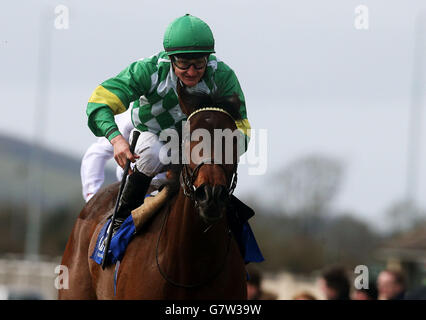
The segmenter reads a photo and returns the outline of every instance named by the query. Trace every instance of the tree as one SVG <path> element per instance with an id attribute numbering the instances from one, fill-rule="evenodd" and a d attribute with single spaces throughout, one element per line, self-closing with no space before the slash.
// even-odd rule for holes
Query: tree
<path id="1" fill-rule="evenodd" d="M 342 181 L 343 166 L 339 161 L 326 156 L 316 155 L 309 155 L 296 160 L 285 167 L 282 173 L 278 174 L 277 180 L 278 180 L 281 203 L 285 211 L 289 213 L 302 213 L 310 215 L 320 215 L 325 212 L 330 202 L 336 195 Z"/>
<path id="2" fill-rule="evenodd" d="M 385 214 L 390 228 L 392 233 L 397 233 L 406 231 L 413 228 L 418 224 L 425 221 L 426 214 L 425 210 L 417 206 L 413 201 L 407 200 L 401 200 L 394 203 L 386 210 Z"/>

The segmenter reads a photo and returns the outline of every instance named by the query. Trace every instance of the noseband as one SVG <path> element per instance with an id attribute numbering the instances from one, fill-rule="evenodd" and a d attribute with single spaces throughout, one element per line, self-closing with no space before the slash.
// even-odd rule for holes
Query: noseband
<path id="1" fill-rule="evenodd" d="M 181 185 L 183 189 L 184 195 L 190 198 L 194 202 L 196 207 L 198 206 L 198 202 L 195 196 L 196 188 L 194 184 L 201 166 L 205 164 L 214 164 L 210 161 L 211 159 L 201 161 L 196 167 L 193 171 L 187 163 L 183 165 L 181 174 L 180 179 Z M 226 187 L 228 195 L 231 196 L 235 189 L 237 182 L 237 164 L 234 164 L 230 185 Z M 218 164 L 224 171 L 226 175 L 225 167 L 221 164 Z"/>
<path id="2" fill-rule="evenodd" d="M 180 177 L 181 186 L 185 195 L 195 202 L 196 208 L 198 205 L 195 195 L 196 188 L 194 184 L 200 169 L 204 164 L 215 164 L 212 158 L 203 159 L 193 170 L 189 165 L 189 161 L 185 161 L 183 165 Z M 233 169 L 229 186 L 226 186 L 228 195 L 231 196 L 233 193 L 237 183 L 237 173 L 238 163 L 235 163 Z M 200 112 L 205 111 L 214 111 L 221 112 L 229 116 L 233 120 L 234 120 L 232 116 L 226 111 L 220 108 L 210 107 L 205 107 L 207 108 L 202 108 L 195 111 L 188 116 L 187 121 L 189 121 L 191 117 Z M 226 175 L 226 171 L 223 164 L 217 164 L 222 168 Z M 183 157 L 185 157 L 185 153 L 183 153 Z M 183 146 L 185 142 L 183 141 Z"/>

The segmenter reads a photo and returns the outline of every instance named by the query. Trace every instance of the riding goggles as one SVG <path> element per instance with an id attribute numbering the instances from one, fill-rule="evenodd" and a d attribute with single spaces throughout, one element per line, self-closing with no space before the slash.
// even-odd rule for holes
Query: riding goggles
<path id="1" fill-rule="evenodd" d="M 191 62 L 193 63 L 190 62 L 195 60 L 186 60 L 175 57 L 173 57 L 173 62 L 176 67 L 182 70 L 188 70 L 193 65 L 196 70 L 200 70 L 207 66 L 207 57 L 199 58 L 201 59 L 196 59 L 195 62 Z"/>

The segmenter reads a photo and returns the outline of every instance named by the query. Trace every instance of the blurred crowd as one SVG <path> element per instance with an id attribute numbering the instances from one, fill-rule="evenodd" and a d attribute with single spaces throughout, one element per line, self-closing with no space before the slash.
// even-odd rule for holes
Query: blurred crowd
<path id="1" fill-rule="evenodd" d="M 317 284 L 323 296 L 318 298 L 312 293 L 308 291 L 302 291 L 296 294 L 291 298 L 294 300 L 316 300 L 320 299 L 333 300 L 399 300 L 426 299 L 426 287 L 420 287 L 413 290 L 407 291 L 406 277 L 402 271 L 387 269 L 381 271 L 375 280 L 361 285 L 355 285 L 353 278 L 349 276 L 344 267 L 333 266 L 323 270 L 318 280 Z M 277 294 L 264 290 L 262 286 L 262 277 L 261 272 L 253 267 L 249 267 L 248 271 L 247 292 L 249 300 L 274 300 L 278 298 Z"/>

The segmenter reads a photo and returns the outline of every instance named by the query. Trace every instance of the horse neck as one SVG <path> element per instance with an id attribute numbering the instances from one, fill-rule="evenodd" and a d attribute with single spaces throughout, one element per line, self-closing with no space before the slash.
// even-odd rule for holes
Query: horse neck
<path id="1" fill-rule="evenodd" d="M 206 232 L 203 232 L 206 228 L 194 207 L 192 201 L 184 195 L 182 188 L 170 203 L 170 211 L 164 216 L 163 225 L 160 232 L 160 237 L 157 243 L 157 266 L 163 277 L 167 282 L 180 287 L 201 287 L 209 283 L 219 275 L 228 265 L 230 260 L 228 256 L 230 250 L 231 240 L 227 225 L 226 217 L 216 224 Z M 170 290 L 171 286 L 165 286 Z"/>
<path id="2" fill-rule="evenodd" d="M 166 229 L 168 234 L 167 238 L 169 243 L 174 244 L 172 249 L 180 258 L 184 256 L 191 261 L 197 258 L 209 256 L 214 257 L 215 255 L 218 259 L 222 259 L 227 245 L 229 234 L 229 230 L 226 216 L 212 226 L 205 232 L 204 232 L 209 226 L 203 222 L 194 206 L 194 203 L 188 198 L 184 194 L 181 187 L 174 203 L 171 207 Z"/>

